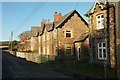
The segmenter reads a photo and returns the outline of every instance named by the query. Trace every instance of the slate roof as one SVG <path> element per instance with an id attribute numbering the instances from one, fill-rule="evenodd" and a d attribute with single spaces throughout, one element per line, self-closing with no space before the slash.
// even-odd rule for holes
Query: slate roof
<path id="1" fill-rule="evenodd" d="M 54 28 L 54 23 L 47 23 L 46 25 L 45 23 L 46 30 L 49 31 L 53 30 Z"/>
<path id="2" fill-rule="evenodd" d="M 42 23 L 41 27 L 39 27 L 38 31 L 40 36 L 41 35 L 42 35 L 45 29 L 45 27 L 48 32 L 54 29 L 54 23 L 47 23 L 43 25 Z"/>
<path id="3" fill-rule="evenodd" d="M 85 40 L 87 40 L 85 39 L 89 36 L 89 32 L 85 32 L 87 33 L 83 33 L 78 36 L 73 42 L 75 43 L 76 42 L 81 42 Z"/>
<path id="4" fill-rule="evenodd" d="M 24 32 L 19 35 L 19 37 L 24 36 L 24 34 L 28 33 L 29 35 L 31 31 L 26 31 Z"/>
<path id="5" fill-rule="evenodd" d="M 38 28 L 39 35 L 41 35 L 42 34 L 43 26 L 42 26 Z"/>
<path id="6" fill-rule="evenodd" d="M 31 31 L 31 36 L 37 37 L 38 35 L 39 27 L 37 26 L 32 26 Z"/>
<path id="7" fill-rule="evenodd" d="M 60 27 L 64 22 L 65 24 L 65 21 L 71 17 L 74 13 L 77 13 L 80 18 L 84 21 L 87 26 L 88 24 L 81 16 L 76 10 L 73 10 L 71 11 L 70 12 L 66 14 L 55 23 L 55 27 L 57 28 Z"/>

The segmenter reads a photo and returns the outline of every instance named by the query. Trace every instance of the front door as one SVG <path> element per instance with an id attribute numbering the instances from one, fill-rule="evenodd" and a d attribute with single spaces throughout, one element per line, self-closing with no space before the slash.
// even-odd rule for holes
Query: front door
<path id="1" fill-rule="evenodd" d="M 81 49 L 82 48 L 78 47 L 78 52 L 77 50 L 78 54 L 78 60 L 80 60 Z"/>

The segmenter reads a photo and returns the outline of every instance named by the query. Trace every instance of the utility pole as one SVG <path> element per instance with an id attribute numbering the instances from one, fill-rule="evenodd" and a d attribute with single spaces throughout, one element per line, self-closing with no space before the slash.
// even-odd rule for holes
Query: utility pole
<path id="1" fill-rule="evenodd" d="M 9 51 L 10 49 L 11 37 L 9 35 Z"/>
<path id="2" fill-rule="evenodd" d="M 13 30 L 11 33 L 11 52 L 12 50 L 12 46 L 13 34 Z"/>

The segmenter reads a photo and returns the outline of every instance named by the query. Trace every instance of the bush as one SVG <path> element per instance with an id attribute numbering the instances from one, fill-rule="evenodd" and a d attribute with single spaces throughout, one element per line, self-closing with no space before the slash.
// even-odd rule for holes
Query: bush
<path id="1" fill-rule="evenodd" d="M 9 45 L 9 50 L 16 51 L 17 51 L 17 46 L 19 42 L 17 41 L 12 41 Z"/>

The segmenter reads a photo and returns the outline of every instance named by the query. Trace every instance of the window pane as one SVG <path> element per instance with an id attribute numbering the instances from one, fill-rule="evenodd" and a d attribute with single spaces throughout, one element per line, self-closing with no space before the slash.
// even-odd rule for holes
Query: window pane
<path id="1" fill-rule="evenodd" d="M 106 58 L 106 54 L 104 52 L 104 58 Z"/>
<path id="2" fill-rule="evenodd" d="M 66 33 L 66 37 L 71 37 L 71 34 L 70 33 Z"/>
<path id="3" fill-rule="evenodd" d="M 102 45 L 103 44 L 99 43 L 99 47 L 102 47 Z"/>
<path id="4" fill-rule="evenodd" d="M 66 31 L 66 37 L 71 37 L 71 31 Z"/>
<path id="5" fill-rule="evenodd" d="M 104 27 L 104 18 L 102 21 L 102 27 Z"/>
<path id="6" fill-rule="evenodd" d="M 104 48 L 103 50 L 104 58 L 106 58 L 106 52 Z"/>
<path id="7" fill-rule="evenodd" d="M 100 16 L 97 17 L 100 18 Z"/>
<path id="8" fill-rule="evenodd" d="M 105 49 L 103 49 L 103 53 L 106 53 Z"/>
<path id="9" fill-rule="evenodd" d="M 103 43 L 103 47 L 105 47 L 105 43 Z"/>
<path id="10" fill-rule="evenodd" d="M 104 15 L 101 15 L 101 18 L 104 18 Z"/>

